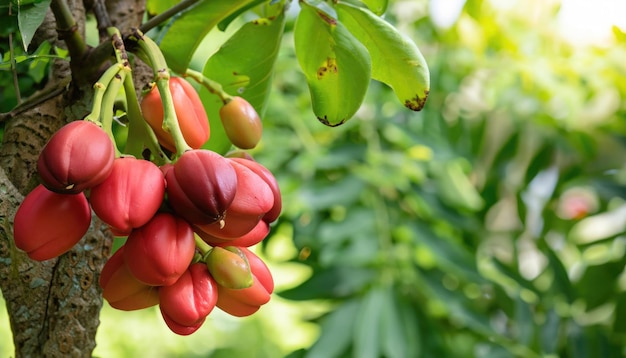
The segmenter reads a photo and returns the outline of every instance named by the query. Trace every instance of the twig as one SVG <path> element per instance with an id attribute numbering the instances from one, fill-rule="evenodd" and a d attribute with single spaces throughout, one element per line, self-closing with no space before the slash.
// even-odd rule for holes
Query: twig
<path id="1" fill-rule="evenodd" d="M 17 72 L 15 57 L 13 43 L 13 32 L 9 32 L 9 48 L 10 56 L 11 70 L 13 78 L 13 83 L 15 91 L 16 99 L 18 104 L 22 103 L 21 95 L 19 87 Z M 13 6 L 9 5 L 9 16 L 12 16 L 12 7 Z"/>
<path id="2" fill-rule="evenodd" d="M 154 17 L 149 20 L 140 26 L 139 29 L 142 33 L 145 33 L 177 14 L 190 7 L 202 0 L 184 0 L 169 9 Z"/>
<path id="3" fill-rule="evenodd" d="M 109 36 L 108 29 L 112 27 L 112 23 L 109 16 L 107 11 L 106 6 L 103 0 L 95 0 L 94 2 L 93 11 L 96 18 L 97 25 L 99 36 L 101 41 Z"/>

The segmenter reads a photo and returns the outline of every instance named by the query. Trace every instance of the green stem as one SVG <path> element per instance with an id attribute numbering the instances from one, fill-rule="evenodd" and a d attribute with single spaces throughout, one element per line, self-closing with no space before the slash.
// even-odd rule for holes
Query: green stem
<path id="1" fill-rule="evenodd" d="M 112 131 L 113 115 L 115 100 L 121 88 L 128 71 L 125 70 L 117 72 L 107 87 L 102 101 L 101 120 L 103 130 L 106 132 L 114 144 L 116 152 L 116 157 L 122 156 L 118 149 Z"/>
<path id="2" fill-rule="evenodd" d="M 133 34 L 141 51 L 147 58 L 149 64 L 154 71 L 156 84 L 161 97 L 164 111 L 163 129 L 172 136 L 177 151 L 175 157 L 178 158 L 185 152 L 192 149 L 185 141 L 179 125 L 169 85 L 170 74 L 167 68 L 167 64 L 163 55 L 158 46 L 153 40 L 148 37 L 143 35 L 138 29 Z"/>
<path id="3" fill-rule="evenodd" d="M 13 33 L 9 33 L 9 47 L 10 63 L 10 67 L 13 79 L 13 83 L 16 99 L 18 105 L 22 103 L 21 92 L 20 92 L 18 75 L 17 72 L 17 64 L 15 58 L 13 43 Z M 11 15 L 11 6 L 9 6 L 9 15 Z"/>
<path id="4" fill-rule="evenodd" d="M 169 9 L 154 17 L 141 25 L 140 30 L 145 33 L 162 23 L 173 16 L 192 6 L 202 0 L 183 0 Z"/>
<path id="5" fill-rule="evenodd" d="M 194 235 L 196 246 L 196 247 L 201 253 L 203 259 L 205 258 L 207 254 L 211 251 L 212 247 L 198 236 Z"/>
<path id="6" fill-rule="evenodd" d="M 210 79 L 205 76 L 200 72 L 191 69 L 187 69 L 183 76 L 186 77 L 190 77 L 205 87 L 211 93 L 217 95 L 221 99 L 224 104 L 226 104 L 231 101 L 233 97 L 224 91 L 222 86 L 217 82 Z"/>
<path id="7" fill-rule="evenodd" d="M 127 76 L 124 80 L 124 88 L 127 100 L 129 124 L 127 142 L 125 152 L 141 158 L 144 144 L 149 149 L 157 165 L 161 165 L 169 162 L 169 160 L 159 145 L 155 133 L 149 126 L 142 116 L 139 102 L 136 93 L 133 81 L 131 76 Z"/>
<path id="8" fill-rule="evenodd" d="M 78 30 L 78 26 L 73 16 L 70 8 L 66 0 L 53 0 L 50 5 L 50 7 L 55 17 L 57 25 L 57 32 L 59 33 L 59 37 L 66 42 L 70 56 L 74 60 L 79 60 L 87 53 L 87 46 L 84 40 Z"/>
<path id="9" fill-rule="evenodd" d="M 181 131 L 176 114 L 172 95 L 169 86 L 169 76 L 157 79 L 156 84 L 161 97 L 164 111 L 163 129 L 171 134 L 176 148 L 176 158 L 180 157 L 185 152 L 192 149 L 186 142 Z"/>
<path id="10" fill-rule="evenodd" d="M 114 50 L 117 63 L 119 63 L 124 66 L 130 68 L 130 65 L 120 31 L 114 27 L 107 28 L 107 32 L 111 38 L 112 43 Z"/>
<path id="11" fill-rule="evenodd" d="M 106 92 L 109 85 L 113 79 L 124 67 L 119 64 L 114 64 L 107 69 L 100 78 L 93 86 L 94 90 L 94 96 L 91 113 L 84 118 L 84 120 L 88 120 L 100 125 L 101 124 L 101 120 L 100 116 L 102 111 L 102 106 L 103 98 Z"/>

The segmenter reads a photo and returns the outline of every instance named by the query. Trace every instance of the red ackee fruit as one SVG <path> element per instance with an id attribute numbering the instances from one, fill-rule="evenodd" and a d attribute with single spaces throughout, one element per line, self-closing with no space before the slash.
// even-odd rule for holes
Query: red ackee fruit
<path id="1" fill-rule="evenodd" d="M 117 309 L 126 311 L 137 310 L 153 306 L 159 303 L 159 296 L 157 287 L 147 285 L 139 281 L 131 274 L 126 265 L 124 259 L 124 246 L 121 246 L 108 260 L 105 264 L 102 270 L 99 281 L 100 285 L 103 289 L 103 296 L 111 306 Z"/>
<path id="2" fill-rule="evenodd" d="M 38 185 L 35 189 L 28 194 L 17 210 L 14 220 L 14 239 L 16 247 L 26 252 L 31 259 L 42 261 L 56 257 L 70 250 L 82 237 L 88 230 L 91 220 L 91 212 L 87 199 L 83 193 L 69 195 L 52 192 L 42 185 Z"/>
<path id="3" fill-rule="evenodd" d="M 130 157 L 123 157 L 115 160 L 112 172 L 105 181 L 91 190 L 90 199 L 91 205 L 96 215 L 120 234 L 128 234 L 133 229 L 144 225 L 152 218 L 159 208 L 163 200 L 165 191 L 165 181 L 161 169 L 151 162 Z"/>
<path id="4" fill-rule="evenodd" d="M 171 285 L 186 271 L 193 258 L 195 250 L 195 243 L 193 231 L 187 222 L 173 215 L 165 213 L 157 213 L 147 224 L 132 231 L 125 244 L 125 261 L 128 268 L 135 278 L 146 284 L 158 286 Z"/>
<path id="5" fill-rule="evenodd" d="M 50 190 L 61 193 L 78 193 L 99 184 L 107 178 L 111 171 L 115 155 L 115 149 L 110 138 L 98 125 L 88 121 L 74 121 L 62 127 L 52 136 L 40 154 L 37 165 L 38 172 L 44 185 Z"/>
<path id="6" fill-rule="evenodd" d="M 269 224 L 261 219 L 253 229 L 244 235 L 233 239 L 225 239 L 213 236 L 194 226 L 194 230 L 199 237 L 210 245 L 215 246 L 231 246 L 250 247 L 260 242 L 269 234 L 270 228 Z"/>
<path id="7" fill-rule="evenodd" d="M 210 129 L 208 119 L 205 110 L 199 97 L 196 91 L 185 79 L 178 77 L 172 77 L 169 81 L 169 87 L 173 98 L 174 108 L 182 134 L 187 144 L 194 149 L 200 148 L 210 137 Z M 176 150 L 172 136 L 163 129 L 164 112 L 160 94 L 155 85 L 143 99 L 141 103 L 141 108 L 145 119 L 156 134 L 157 138 L 162 146 L 174 153 Z"/>
<path id="8" fill-rule="evenodd" d="M 224 213 L 232 203 L 237 189 L 237 175 L 234 169 L 225 158 L 214 152 L 207 150 L 192 150 L 184 153 L 166 174 L 168 200 L 176 214 L 193 224 L 201 225 L 222 221 Z"/>
<path id="9" fill-rule="evenodd" d="M 248 249 L 241 247 L 239 249 L 246 255 L 254 280 L 252 286 L 244 289 L 229 289 L 218 285 L 218 297 L 217 306 L 222 310 L 231 315 L 240 317 L 250 315 L 256 312 L 261 306 L 269 301 L 274 288 L 274 282 L 268 268 L 262 260 Z"/>
<path id="10" fill-rule="evenodd" d="M 206 318 L 215 307 L 217 300 L 217 285 L 211 276 L 205 264 L 197 263 L 190 266 L 186 272 L 172 285 L 160 287 L 159 291 L 160 309 L 165 322 L 174 333 L 181 335 L 188 335 L 194 332 L 202 325 Z"/>
<path id="11" fill-rule="evenodd" d="M 265 214 L 273 207 L 274 201 L 274 197 L 271 189 L 261 177 L 247 167 L 230 159 L 227 159 L 235 170 L 237 177 L 237 186 L 236 193 L 231 205 L 227 209 L 222 223 L 214 223 L 206 225 L 197 225 L 199 229 L 213 236 L 224 239 L 233 239 L 244 235 L 253 229 Z"/>
<path id="12" fill-rule="evenodd" d="M 268 223 L 274 222 L 278 217 L 282 209 L 282 199 L 280 189 L 277 181 L 271 172 L 261 164 L 251 159 L 238 157 L 228 158 L 232 161 L 243 165 L 250 169 L 263 179 L 268 184 L 272 191 L 274 199 L 274 203 L 271 209 L 261 218 Z"/>

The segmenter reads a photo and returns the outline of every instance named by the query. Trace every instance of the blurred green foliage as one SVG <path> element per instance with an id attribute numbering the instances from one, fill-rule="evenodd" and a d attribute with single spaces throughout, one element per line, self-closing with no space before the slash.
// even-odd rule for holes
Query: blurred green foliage
<path id="1" fill-rule="evenodd" d="M 265 145 L 256 156 L 276 173 L 282 185 L 287 206 L 276 229 L 290 228 L 298 252 L 290 261 L 311 267 L 312 275 L 302 283 L 277 294 L 287 300 L 330 303 L 333 308 L 313 321 L 320 325 L 320 335 L 312 347 L 293 352 L 289 357 L 619 357 L 624 355 L 626 318 L 624 214 L 624 83 L 626 46 L 620 41 L 611 46 L 579 47 L 565 41 L 555 30 L 556 5 L 518 2 L 510 9 L 496 9 L 487 1 L 468 1 L 455 24 L 447 29 L 436 28 L 427 15 L 425 2 L 391 2 L 388 18 L 410 34 L 424 53 L 431 71 L 432 90 L 425 108 L 417 114 L 400 107 L 387 87 L 372 84 L 357 119 L 332 131 L 317 124 L 308 111 L 302 76 L 293 67 L 289 40 L 282 56 L 266 120 Z"/>
<path id="2" fill-rule="evenodd" d="M 617 28 L 610 46 L 577 46 L 563 39 L 555 29 L 558 2 L 513 1 L 510 7 L 495 8 L 492 1 L 468 0 L 455 22 L 448 28 L 437 27 L 428 15 L 428 1 L 389 1 L 387 18 L 417 42 L 431 70 L 431 94 L 422 112 L 406 111 L 389 88 L 373 81 L 355 118 L 342 126 L 330 129 L 320 124 L 312 113 L 304 76 L 299 72 L 293 48 L 293 17 L 287 22 L 265 118 L 263 143 L 253 154 L 277 176 L 284 195 L 284 211 L 268 239 L 257 249 L 269 262 L 277 280 L 277 297 L 253 318 L 232 320 L 219 314 L 192 337 L 174 337 L 156 322 L 159 314 L 150 310 L 130 315 L 104 308 L 96 356 L 132 356 L 299 357 L 620 357 L 626 355 L 626 240 L 623 234 L 626 226 L 625 115 L 626 36 Z"/>

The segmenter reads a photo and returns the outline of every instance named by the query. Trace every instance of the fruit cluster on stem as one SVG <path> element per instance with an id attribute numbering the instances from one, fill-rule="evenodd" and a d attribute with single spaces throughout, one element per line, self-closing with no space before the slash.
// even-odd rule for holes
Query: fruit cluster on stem
<path id="1" fill-rule="evenodd" d="M 153 67 L 155 83 L 140 100 L 135 94 L 129 62 L 118 31 L 112 29 L 108 32 L 114 38 L 116 61 L 95 84 L 92 111 L 82 120 L 68 123 L 52 136 L 40 154 L 38 168 L 41 184 L 25 197 L 15 216 L 14 237 L 16 246 L 35 260 L 49 260 L 64 254 L 78 242 L 89 228 L 93 212 L 124 242 L 106 263 L 100 277 L 103 296 L 112 307 L 122 310 L 136 310 L 158 305 L 165 323 L 175 333 L 185 335 L 196 332 L 215 306 L 234 316 L 248 316 L 270 300 L 274 285 L 270 271 L 263 261 L 248 248 L 267 238 L 271 224 L 278 218 L 282 205 L 278 183 L 270 171 L 247 154 L 228 156 L 201 148 L 210 139 L 209 120 L 196 90 L 182 77 L 171 76 L 164 59 L 156 44 L 137 30 L 131 36 L 137 45 L 137 54 Z M 225 101 L 219 116 L 229 139 L 237 148 L 246 149 L 254 148 L 261 138 L 262 125 L 258 114 L 245 99 L 224 94 L 219 85 L 194 73 L 194 77 Z M 125 148 L 119 148 L 113 131 L 114 105 L 121 92 L 125 98 L 128 135 Z"/>

